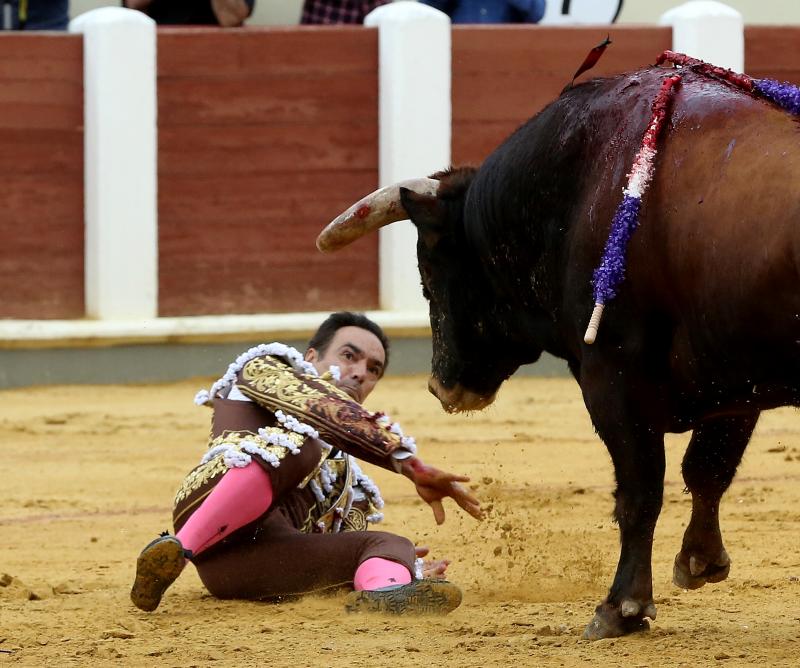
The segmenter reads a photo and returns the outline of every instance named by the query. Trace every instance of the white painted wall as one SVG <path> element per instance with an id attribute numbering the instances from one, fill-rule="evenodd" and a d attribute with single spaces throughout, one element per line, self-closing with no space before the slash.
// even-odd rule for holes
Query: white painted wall
<path id="1" fill-rule="evenodd" d="M 69 31 L 83 34 L 84 92 L 85 302 L 88 317 L 107 320 L 157 317 L 158 279 L 156 92 L 155 64 L 156 41 L 154 21 L 140 12 L 119 7 L 104 7 L 82 14 L 70 22 Z"/>
<path id="2" fill-rule="evenodd" d="M 450 166 L 451 146 L 451 52 L 450 18 L 440 11 L 416 2 L 400 1 L 378 7 L 366 17 L 365 24 L 379 29 L 379 179 L 381 187 L 406 179 L 426 176 Z M 416 229 L 405 220 L 380 229 L 379 255 L 380 275 L 380 305 L 383 310 L 427 312 L 427 304 L 420 292 L 416 258 Z"/>
<path id="3" fill-rule="evenodd" d="M 620 7 L 620 0 L 571 0 L 567 7 L 568 11 L 565 14 L 565 3 L 561 0 L 548 0 L 545 5 L 545 12 L 540 23 L 547 25 L 567 25 L 584 24 L 607 23 L 612 22 Z"/>
<path id="4" fill-rule="evenodd" d="M 796 0 L 725 0 L 725 4 L 741 13 L 745 24 L 774 24 L 778 25 L 795 24 L 800 24 L 800 1 Z M 618 23 L 655 23 L 662 14 L 671 9 L 685 3 L 685 0 L 624 0 Z"/>
<path id="5" fill-rule="evenodd" d="M 659 20 L 660 25 L 672 26 L 672 50 L 739 72 L 744 72 L 744 45 L 743 22 L 741 14 L 726 4 L 713 0 L 694 0 L 682 4 L 666 12 Z"/>

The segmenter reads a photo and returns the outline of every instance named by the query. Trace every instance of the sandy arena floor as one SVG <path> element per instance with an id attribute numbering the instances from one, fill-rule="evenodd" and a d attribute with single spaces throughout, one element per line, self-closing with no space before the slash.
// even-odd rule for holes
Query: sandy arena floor
<path id="1" fill-rule="evenodd" d="M 424 460 L 471 475 L 489 513 L 480 524 L 448 505 L 448 521 L 440 529 L 405 479 L 371 468 L 388 504 L 383 528 L 401 533 L 454 560 L 448 575 L 466 591 L 463 606 L 446 618 L 417 620 L 343 615 L 341 595 L 277 605 L 213 600 L 189 567 L 154 614 L 138 612 L 127 599 L 138 550 L 169 524 L 171 500 L 179 480 L 202 456 L 211 411 L 193 406 L 194 391 L 209 384 L 206 379 L 158 386 L 54 387 L 0 392 L 4 491 L 0 503 L 0 665 L 51 666 L 410 666 L 753 666 L 798 666 L 800 642 L 800 415 L 786 409 L 765 414 L 722 509 L 723 527 L 733 566 L 729 580 L 691 593 L 671 585 L 671 567 L 691 508 L 678 472 L 687 435 L 669 437 L 665 503 L 656 535 L 654 581 L 658 618 L 650 633 L 588 644 L 580 635 L 610 583 L 617 557 L 618 534 L 611 520 L 613 476 L 609 457 L 591 427 L 575 383 L 566 379 L 516 379 L 507 384 L 490 410 L 470 416 L 447 416 L 427 393 L 423 377 L 387 378 L 371 397 L 367 406 L 385 410 L 418 440 Z"/>

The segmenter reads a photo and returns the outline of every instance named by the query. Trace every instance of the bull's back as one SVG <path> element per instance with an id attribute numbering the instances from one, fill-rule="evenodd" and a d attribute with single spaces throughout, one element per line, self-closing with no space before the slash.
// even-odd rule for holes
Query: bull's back
<path id="1" fill-rule="evenodd" d="M 770 104 L 713 81 L 691 80 L 678 91 L 670 116 L 670 123 L 661 137 L 653 182 L 644 200 L 640 227 L 631 241 L 627 282 L 633 299 L 660 302 L 674 328 L 672 355 L 674 372 L 680 377 L 730 375 L 730 381 L 800 381 L 800 198 L 794 184 L 800 183 L 800 127 L 796 118 Z"/>
<path id="2" fill-rule="evenodd" d="M 797 120 L 775 106 L 721 82 L 682 69 L 683 80 L 672 101 L 658 145 L 653 181 L 644 197 L 639 226 L 628 247 L 627 275 L 616 299 L 608 305 L 597 346 L 602 346 L 603 332 L 621 326 L 639 334 L 640 320 L 654 320 L 671 329 L 667 349 L 656 352 L 669 358 L 677 385 L 684 382 L 696 388 L 698 374 L 710 377 L 722 370 L 733 385 L 760 376 L 800 383 L 800 210 L 795 184 L 800 183 L 800 132 Z M 581 335 L 592 304 L 591 275 L 599 264 L 613 216 L 651 114 L 650 107 L 661 83 L 673 70 L 651 68 L 606 80 L 597 80 L 568 92 L 516 132 L 489 157 L 479 173 L 467 210 L 467 229 L 476 244 L 500 258 L 508 276 L 531 272 L 536 300 L 565 320 L 567 346 L 580 356 Z"/>

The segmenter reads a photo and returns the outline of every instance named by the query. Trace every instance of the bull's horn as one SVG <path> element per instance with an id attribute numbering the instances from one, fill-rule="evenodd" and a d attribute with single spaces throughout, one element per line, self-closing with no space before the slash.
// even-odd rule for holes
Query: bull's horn
<path id="1" fill-rule="evenodd" d="M 349 244 L 365 235 L 393 222 L 409 218 L 400 201 L 400 188 L 403 187 L 422 195 L 436 195 L 440 181 L 429 178 L 416 178 L 402 181 L 375 191 L 353 205 L 327 225 L 319 235 L 316 242 L 318 249 L 324 252 L 335 251 Z"/>

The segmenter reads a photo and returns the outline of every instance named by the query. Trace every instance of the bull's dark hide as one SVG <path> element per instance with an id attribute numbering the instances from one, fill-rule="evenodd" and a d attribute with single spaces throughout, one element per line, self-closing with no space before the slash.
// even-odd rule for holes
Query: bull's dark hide
<path id="1" fill-rule="evenodd" d="M 607 307 L 596 343 L 587 346 L 582 339 L 593 304 L 591 280 L 661 81 L 673 71 L 656 67 L 575 86 L 516 131 L 476 169 L 458 169 L 434 175 L 440 182 L 435 197 L 400 189 L 402 205 L 419 230 L 418 259 L 425 294 L 429 301 L 434 347 L 431 388 L 450 412 L 483 408 L 519 365 L 535 361 L 543 350 L 565 359 L 580 386 L 595 428 L 611 454 L 617 479 L 615 515 L 621 531 L 621 556 L 611 588 L 585 633 L 590 638 L 617 636 L 642 628 L 656 615 L 652 597 L 651 554 L 653 532 L 663 501 L 664 433 L 693 430 L 682 471 L 693 500 L 692 516 L 675 562 L 674 581 L 690 589 L 726 578 L 730 563 L 719 531 L 718 508 L 763 409 L 800 404 L 800 134 L 797 118 L 735 87 L 684 68 L 660 139 L 653 180 L 642 201 L 639 226 L 628 246 L 626 279 Z"/>

